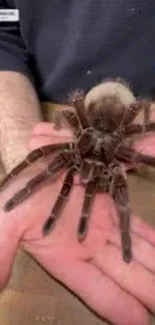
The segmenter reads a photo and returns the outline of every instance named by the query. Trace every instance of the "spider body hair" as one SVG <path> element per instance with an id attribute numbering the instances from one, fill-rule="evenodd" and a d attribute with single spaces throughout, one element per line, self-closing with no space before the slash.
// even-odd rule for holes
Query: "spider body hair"
<path id="1" fill-rule="evenodd" d="M 96 129 L 101 129 L 101 130 L 105 129 L 105 132 L 110 132 L 113 130 L 115 130 L 120 122 L 125 111 L 131 104 L 135 103 L 136 100 L 131 90 L 126 85 L 119 81 L 113 81 L 109 80 L 111 81 L 106 81 L 92 88 L 86 95 L 84 103 L 86 111 L 91 120 L 90 122 L 94 125 Z"/>
<path id="2" fill-rule="evenodd" d="M 94 87 L 86 94 L 81 90 L 76 90 L 71 96 L 71 108 L 64 109 L 59 112 L 60 118 L 66 122 L 73 133 L 75 139 L 70 143 L 63 143 L 47 145 L 31 152 L 26 159 L 13 169 L 11 173 L 7 175 L 1 185 L 1 191 L 11 178 L 17 175 L 25 168 L 43 156 L 48 156 L 56 153 L 45 171 L 32 178 L 27 184 L 5 203 L 4 210 L 9 211 L 13 209 L 20 204 L 31 195 L 37 188 L 42 183 L 49 177 L 58 176 L 62 168 L 67 170 L 66 176 L 58 197 L 46 222 L 43 227 L 43 235 L 49 234 L 55 225 L 70 194 L 73 185 L 74 174 L 78 173 L 82 185 L 86 188 L 77 233 L 78 239 L 81 241 L 85 239 L 88 231 L 92 205 L 97 192 L 102 192 L 109 193 L 112 197 L 116 206 L 120 222 L 122 250 L 123 259 L 128 264 L 132 258 L 132 245 L 130 235 L 130 217 L 131 211 L 129 202 L 127 181 L 123 165 L 125 163 L 137 165 L 139 163 L 155 167 L 155 158 L 141 154 L 135 151 L 128 140 L 132 139 L 133 135 L 140 135 L 151 131 L 155 132 L 155 123 L 150 122 L 150 110 L 151 102 L 145 99 L 137 100 L 133 94 L 130 88 L 120 77 L 115 80 L 109 79 Z M 144 120 L 142 124 L 133 123 L 140 111 L 144 112 Z"/>
<path id="3" fill-rule="evenodd" d="M 103 106 L 106 106 L 103 101 L 107 98 L 117 98 L 124 106 L 129 105 L 135 102 L 137 100 L 136 99 L 132 92 L 125 83 L 118 81 L 120 79 L 116 79 L 116 81 L 114 80 L 109 80 L 101 83 L 95 86 L 86 94 L 85 98 L 84 103 L 86 110 L 88 110 L 90 105 L 94 105 L 94 109 L 99 106 L 105 105 Z"/>

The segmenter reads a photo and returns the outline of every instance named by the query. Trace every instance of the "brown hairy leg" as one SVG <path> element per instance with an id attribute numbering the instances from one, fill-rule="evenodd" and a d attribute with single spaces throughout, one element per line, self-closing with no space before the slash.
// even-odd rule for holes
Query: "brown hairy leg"
<path id="1" fill-rule="evenodd" d="M 2 181 L 0 185 L 0 191 L 3 190 L 4 186 L 14 177 L 18 175 L 26 168 L 39 159 L 43 157 L 46 157 L 57 151 L 66 150 L 72 150 L 72 143 L 68 143 L 68 142 L 66 143 L 62 143 L 56 144 L 46 145 L 33 151 L 27 155 L 26 159 L 25 159 L 12 170 Z"/>
<path id="2" fill-rule="evenodd" d="M 61 116 L 65 116 L 64 117 L 67 123 L 71 129 L 75 137 L 79 137 L 82 133 L 82 126 L 79 119 L 78 118 L 76 114 L 76 113 L 71 110 L 66 109 L 61 112 Z"/>
<path id="3" fill-rule="evenodd" d="M 133 103 L 129 106 L 128 110 L 125 111 L 123 118 L 123 124 L 126 125 L 127 125 L 133 122 L 136 117 L 140 111 L 144 110 L 144 128 L 146 124 L 147 125 L 148 125 L 150 116 L 150 111 L 151 103 L 149 101 L 145 100 L 140 100 Z"/>
<path id="4" fill-rule="evenodd" d="M 89 219 L 90 219 L 92 205 L 98 188 L 98 180 L 97 179 L 90 181 L 86 186 L 84 196 L 84 198 L 81 215 L 78 227 L 78 240 L 80 241 L 84 240 L 87 234 L 88 228 Z"/>
<path id="5" fill-rule="evenodd" d="M 48 165 L 46 170 L 40 173 L 27 182 L 26 186 L 24 187 L 14 194 L 14 196 L 5 203 L 4 210 L 6 211 L 10 211 L 20 204 L 32 195 L 38 186 L 44 182 L 49 176 L 53 176 L 61 170 L 62 168 L 67 167 L 71 163 L 69 162 L 70 158 L 69 151 L 67 152 L 64 151 L 55 157 L 52 162 Z"/>
<path id="6" fill-rule="evenodd" d="M 155 167 L 155 157 L 150 156 L 136 152 L 134 149 L 123 146 L 121 146 L 117 149 L 116 153 L 116 157 L 121 160 L 125 162 L 130 163 L 134 165 L 137 165 L 138 163 L 142 163 L 150 166 Z"/>
<path id="7" fill-rule="evenodd" d="M 116 207 L 120 221 L 121 237 L 122 244 L 123 256 L 124 261 L 128 263 L 130 262 L 132 258 L 131 245 L 131 241 L 129 233 L 130 229 L 130 214 L 129 201 L 127 189 L 127 185 L 123 175 L 119 174 L 114 176 L 112 190 L 112 194 Z"/>
<path id="8" fill-rule="evenodd" d="M 85 112 L 84 100 L 85 96 L 84 97 L 84 92 L 80 90 L 78 90 L 73 93 L 71 101 L 75 108 L 79 119 L 83 129 L 88 128 L 90 126 L 86 115 Z"/>
<path id="9" fill-rule="evenodd" d="M 43 227 L 43 234 L 44 236 L 49 234 L 53 229 L 54 225 L 55 227 L 56 222 L 59 217 L 65 203 L 66 203 L 72 188 L 73 184 L 73 176 L 76 170 L 74 167 L 68 171 L 62 186 L 61 190 L 57 199 L 54 205 L 50 215 L 45 223 Z"/>
<path id="10" fill-rule="evenodd" d="M 130 125 L 125 128 L 124 137 L 126 137 L 131 136 L 136 134 L 140 134 L 144 133 L 144 127 L 140 124 L 132 124 Z M 146 125 L 145 128 L 145 132 L 150 132 L 155 131 L 155 123 L 150 123 Z"/>
<path id="11" fill-rule="evenodd" d="M 80 172 L 80 179 L 81 183 L 85 185 L 86 184 L 82 209 L 81 215 L 78 227 L 78 238 L 80 241 L 84 240 L 87 234 L 89 221 L 90 218 L 92 205 L 96 194 L 98 191 L 107 192 L 108 192 L 109 186 L 107 186 L 107 173 L 105 173 L 105 167 L 104 163 L 100 162 L 96 162 L 92 159 L 85 159 L 82 164 Z"/>

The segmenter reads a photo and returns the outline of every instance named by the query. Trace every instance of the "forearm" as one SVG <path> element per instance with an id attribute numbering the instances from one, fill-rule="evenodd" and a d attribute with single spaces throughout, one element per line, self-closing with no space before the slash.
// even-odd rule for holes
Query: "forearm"
<path id="1" fill-rule="evenodd" d="M 19 73 L 6 71 L 0 73 L 0 146 L 1 158 L 4 165 L 6 171 L 8 172 L 19 162 L 24 158 L 28 151 L 28 140 L 30 136 L 32 129 L 35 124 L 41 120 L 41 116 L 40 107 L 36 92 L 31 83 L 25 76 Z"/>

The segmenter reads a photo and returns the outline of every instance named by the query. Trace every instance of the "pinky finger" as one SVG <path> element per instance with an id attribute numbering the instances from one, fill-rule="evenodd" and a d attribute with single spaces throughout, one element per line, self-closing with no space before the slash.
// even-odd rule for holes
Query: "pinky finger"
<path id="1" fill-rule="evenodd" d="M 84 301 L 87 305 L 98 313 L 101 317 L 105 318 L 109 321 L 116 325 L 149 325 L 149 318 L 148 314 L 146 310 L 138 300 L 131 295 L 126 292 L 122 289 L 109 277 L 103 274 L 99 269 L 94 266 L 90 264 L 84 263 L 82 261 L 74 268 L 74 272 L 68 272 L 69 266 L 72 270 L 73 267 L 72 262 L 70 266 L 66 263 L 66 268 L 67 269 L 63 268 L 63 274 L 59 274 L 61 273 L 60 267 L 58 272 L 60 273 L 56 275 L 59 280 L 64 283 Z"/>

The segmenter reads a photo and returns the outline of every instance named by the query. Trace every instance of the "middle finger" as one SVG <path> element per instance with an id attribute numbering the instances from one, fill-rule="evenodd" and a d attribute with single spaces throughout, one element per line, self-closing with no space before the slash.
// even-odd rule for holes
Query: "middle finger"
<path id="1" fill-rule="evenodd" d="M 129 265 L 125 263 L 122 258 L 122 253 L 120 248 L 110 244 L 106 244 L 102 250 L 96 252 L 94 257 L 93 264 L 114 280 L 116 282 L 125 290 L 137 298 L 148 308 L 153 312 L 155 312 L 155 277 L 150 271 L 145 268 L 137 261 L 133 258 Z"/>

